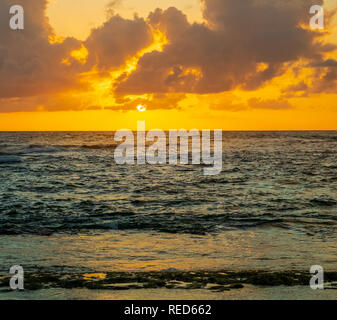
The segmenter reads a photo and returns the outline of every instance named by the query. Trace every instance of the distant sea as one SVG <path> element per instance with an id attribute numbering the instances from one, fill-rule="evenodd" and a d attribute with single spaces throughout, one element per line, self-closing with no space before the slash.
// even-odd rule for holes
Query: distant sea
<path id="1" fill-rule="evenodd" d="M 113 141 L 114 132 L 0 132 L 0 273 L 6 275 L 11 265 L 22 265 L 27 272 L 74 273 L 169 271 L 225 270 L 309 270 L 310 266 L 318 264 L 329 270 L 337 270 L 337 131 L 304 131 L 298 132 L 223 132 L 223 171 L 219 175 L 208 177 L 203 175 L 203 165 L 116 165 L 113 156 L 116 145 Z"/>

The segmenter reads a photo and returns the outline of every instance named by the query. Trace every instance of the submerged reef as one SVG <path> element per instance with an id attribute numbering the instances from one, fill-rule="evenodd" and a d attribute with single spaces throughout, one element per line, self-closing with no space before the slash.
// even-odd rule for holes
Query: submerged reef
<path id="1" fill-rule="evenodd" d="M 309 286 L 311 276 L 308 272 L 298 271 L 283 271 L 279 272 L 259 271 L 242 271 L 238 272 L 222 271 L 198 271 L 194 272 L 172 271 L 163 271 L 161 272 L 118 272 L 96 273 L 50 273 L 44 272 L 38 273 L 25 273 L 24 284 L 25 290 L 36 290 L 52 288 L 61 288 L 68 289 L 81 288 L 101 290 L 154 289 L 158 288 L 177 289 L 205 289 L 220 292 L 229 290 L 240 289 L 246 285 L 265 286 Z M 337 289 L 337 272 L 325 272 L 324 276 L 326 289 Z M 8 292 L 10 276 L 4 276 L 0 278 L 0 292 Z"/>

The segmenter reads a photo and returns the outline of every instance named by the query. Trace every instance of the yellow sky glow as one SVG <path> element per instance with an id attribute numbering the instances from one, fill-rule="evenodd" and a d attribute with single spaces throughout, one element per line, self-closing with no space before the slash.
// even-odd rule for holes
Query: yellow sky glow
<path id="1" fill-rule="evenodd" d="M 103 75 L 94 68 L 89 72 L 80 74 L 79 81 L 89 83 L 90 87 L 86 89 L 60 93 L 55 96 L 61 101 L 73 101 L 88 110 L 47 112 L 42 103 L 35 112 L 0 113 L 0 131 L 105 131 L 123 128 L 136 129 L 137 120 L 146 120 L 147 129 L 159 128 L 165 130 L 173 128 L 201 128 L 232 130 L 337 130 L 337 94 L 313 94 L 308 98 L 299 96 L 283 97 L 285 88 L 306 81 L 313 71 L 305 68 L 296 74 L 290 69 L 280 77 L 276 77 L 262 88 L 252 91 L 244 91 L 239 88 L 233 91 L 215 94 L 188 94 L 178 103 L 178 107 L 170 110 L 151 110 L 145 103 L 154 99 L 151 95 L 130 96 L 130 101 L 135 103 L 134 111 L 106 110 L 117 103 L 110 91 L 115 80 L 124 74 L 129 74 L 137 68 L 139 58 L 146 53 L 163 49 L 167 43 L 165 35 L 154 29 L 154 42 L 126 61 L 124 65 Z M 47 13 L 51 25 L 54 29 L 56 37 L 72 36 L 85 41 L 92 28 L 100 26 L 108 18 L 107 6 L 112 0 L 50 0 Z M 201 4 L 199 0 L 125 0 L 116 3 L 115 12 L 126 18 L 132 18 L 135 13 L 144 18 L 158 6 L 164 9 L 173 6 L 186 13 L 190 22 L 202 22 Z M 261 103 L 261 108 L 250 108 L 247 102 L 257 99 L 270 101 L 286 99 L 294 107 L 287 109 L 265 109 Z M 65 65 L 70 64 L 71 57 L 84 65 L 88 57 L 88 50 L 82 45 L 81 49 L 72 51 L 70 56 L 61 60 Z M 337 44 L 337 19 L 335 17 L 333 33 L 326 39 Z M 143 99 L 146 112 L 138 112 L 137 107 Z M 335 0 L 329 0 L 326 4 L 327 9 L 336 7 Z M 337 51 L 327 53 L 326 58 L 337 58 Z M 197 68 L 183 71 L 198 74 Z M 262 64 L 257 67 L 259 72 L 267 67 Z M 99 106 L 100 110 L 90 110 L 91 106 Z M 230 106 L 224 111 L 223 105 Z"/>

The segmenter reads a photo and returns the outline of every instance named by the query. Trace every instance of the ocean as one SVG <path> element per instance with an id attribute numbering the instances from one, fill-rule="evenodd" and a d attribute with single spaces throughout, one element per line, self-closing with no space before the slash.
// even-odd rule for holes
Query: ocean
<path id="1" fill-rule="evenodd" d="M 21 265 L 27 274 L 56 274 L 59 279 L 67 275 L 87 275 L 85 288 L 110 273 L 126 274 L 159 272 L 176 273 L 214 272 L 218 270 L 262 272 L 285 272 L 290 269 L 308 273 L 311 265 L 320 265 L 327 271 L 337 271 L 336 251 L 337 247 L 337 131 L 293 131 L 289 132 L 223 132 L 223 171 L 216 176 L 204 176 L 203 165 L 116 165 L 113 154 L 116 147 L 113 132 L 0 132 L 0 274 L 5 279 L 11 266 Z"/>

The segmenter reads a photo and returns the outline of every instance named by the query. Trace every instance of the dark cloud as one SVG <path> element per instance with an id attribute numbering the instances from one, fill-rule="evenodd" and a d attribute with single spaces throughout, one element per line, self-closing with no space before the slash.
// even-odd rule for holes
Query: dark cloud
<path id="1" fill-rule="evenodd" d="M 137 52 L 151 44 L 153 39 L 151 29 L 143 19 L 136 16 L 133 20 L 124 19 L 119 16 L 113 16 L 99 28 L 93 29 L 89 37 L 84 43 L 89 52 L 87 66 L 91 67 L 96 64 L 100 70 L 108 70 L 124 64 L 127 59 L 137 54 Z"/>
<path id="2" fill-rule="evenodd" d="M 246 103 L 236 103 L 225 99 L 220 103 L 214 104 L 213 102 L 210 106 L 210 109 L 214 110 L 229 111 L 239 111 L 251 109 L 261 109 L 280 110 L 289 109 L 294 107 L 285 99 L 281 97 L 278 99 L 269 99 L 253 98 L 249 99 Z"/>
<path id="3" fill-rule="evenodd" d="M 53 36 L 53 32 L 45 16 L 46 0 L 1 0 L 0 5 L 0 98 L 8 98 L 30 96 L 42 93 L 51 93 L 66 89 L 70 86 L 76 84 L 76 66 L 70 67 L 62 64 L 62 59 L 67 56 L 69 52 L 80 47 L 80 42 L 72 38 L 67 38 L 61 43 L 50 44 L 49 37 Z M 15 4 L 22 5 L 25 10 L 25 29 L 13 31 L 9 26 L 9 8 Z"/>
<path id="4" fill-rule="evenodd" d="M 106 6 L 106 14 L 108 18 L 109 18 L 115 15 L 116 13 L 116 9 L 118 9 L 122 4 L 123 0 L 111 0 Z"/>
<path id="5" fill-rule="evenodd" d="M 309 24 L 310 17 L 309 10 L 312 4 L 321 5 L 323 0 L 294 0 L 290 1 L 268 0 L 248 0 L 244 1 L 230 0 L 203 0 L 204 8 L 204 14 L 207 24 L 190 24 L 183 13 L 174 8 L 170 8 L 165 11 L 158 9 L 149 15 L 149 23 L 166 34 L 169 43 L 162 52 L 152 52 L 143 56 L 139 62 L 139 66 L 128 79 L 121 81 L 117 89 L 118 93 L 132 93 L 137 94 L 158 92 L 218 93 L 240 87 L 247 90 L 251 90 L 261 87 L 266 81 L 270 80 L 284 72 L 289 63 L 304 59 L 318 60 L 322 58 L 322 53 L 334 49 L 334 45 L 325 45 L 318 41 L 319 34 L 300 27 L 301 22 Z M 262 62 L 266 68 L 258 69 Z"/>
<path id="6" fill-rule="evenodd" d="M 299 92 L 308 90 L 309 87 L 308 86 L 304 81 L 301 81 L 301 82 L 294 85 L 288 86 L 290 87 L 286 88 L 287 89 L 283 91 L 285 92 Z"/>
<path id="7" fill-rule="evenodd" d="M 283 93 L 288 97 L 293 97 L 294 95 L 303 97 L 307 97 L 311 94 L 330 93 L 337 93 L 337 60 L 331 58 L 325 60 L 321 59 L 314 61 L 304 67 L 314 70 L 312 77 L 310 75 L 310 86 L 307 82 L 302 81 L 296 84 L 290 86 L 283 90 Z"/>
<path id="8" fill-rule="evenodd" d="M 322 70 L 319 72 L 320 76 L 317 76 L 313 83 L 312 87 L 310 89 L 310 93 L 337 93 L 337 69 L 335 66 L 331 66 L 333 67 L 323 68 L 327 70 Z"/>
<path id="9" fill-rule="evenodd" d="M 124 19 L 110 11 L 121 4 L 121 0 L 113 0 L 108 6 L 109 18 L 101 27 L 93 29 L 85 42 L 72 38 L 66 38 L 61 42 L 51 43 L 50 38 L 54 36 L 53 30 L 45 14 L 47 0 L 0 0 L 0 112 L 7 112 L 10 105 L 15 110 L 33 110 L 37 105 L 54 110 L 80 110 L 96 103 L 77 98 L 83 89 L 90 89 L 90 81 L 79 81 L 79 75 L 94 68 L 98 71 L 91 77 L 100 77 L 125 64 L 126 60 L 149 46 L 153 40 L 153 28 L 164 33 L 168 41 L 162 51 L 152 51 L 142 56 L 135 71 L 121 76 L 113 85 L 110 93 L 117 98 L 117 104 L 110 109 L 134 109 L 139 104 L 146 103 L 149 109 L 160 109 L 179 108 L 179 101 L 183 100 L 187 93 L 203 94 L 224 92 L 237 88 L 252 90 L 262 87 L 265 83 L 282 74 L 293 65 L 296 73 L 295 62 L 306 61 L 310 67 L 315 69 L 315 82 L 308 90 L 304 82 L 288 88 L 289 91 L 336 92 L 337 84 L 336 60 L 324 60 L 323 54 L 336 49 L 336 45 L 319 41 L 322 34 L 300 26 L 309 23 L 310 18 L 309 9 L 312 5 L 322 5 L 324 0 L 202 0 L 205 23 L 189 23 L 184 13 L 172 7 L 166 10 L 157 9 L 145 20 L 136 16 L 132 19 Z M 23 5 L 25 9 L 25 29 L 21 31 L 12 31 L 9 27 L 9 7 L 15 4 Z M 279 101 L 254 99 L 249 102 L 249 106 L 255 108 L 285 109 L 291 107 L 284 99 Z M 69 54 L 83 46 L 88 50 L 87 62 L 81 63 Z M 128 94 L 148 94 L 149 98 L 129 99 Z M 234 109 L 246 108 L 245 105 L 228 104 Z M 67 91 L 76 92 L 75 97 L 67 97 Z M 210 107 L 221 109 L 221 103 Z M 331 11 L 327 16 L 328 21 L 332 16 Z"/>
<path id="10" fill-rule="evenodd" d="M 270 109 L 277 110 L 288 109 L 292 108 L 292 106 L 288 101 L 284 99 L 272 100 L 265 100 L 258 98 L 253 98 L 249 100 L 249 105 L 251 108 L 260 109 Z"/>
<path id="11" fill-rule="evenodd" d="M 322 68 L 327 67 L 337 67 L 337 60 L 332 59 L 328 59 L 323 61 L 313 63 L 309 66 L 314 67 L 318 67 Z"/>
<path id="12" fill-rule="evenodd" d="M 68 105 L 67 101 L 50 95 L 50 104 L 46 98 L 47 94 L 53 95 L 70 90 L 77 90 L 86 89 L 88 85 L 78 82 L 80 72 L 89 71 L 95 64 L 102 73 L 124 64 L 126 59 L 132 56 L 151 43 L 152 39 L 151 29 L 143 19 L 136 17 L 132 20 L 127 20 L 117 16 L 113 16 L 99 28 L 93 29 L 87 40 L 83 43 L 73 38 L 67 38 L 60 42 L 53 43 L 49 40 L 56 37 L 45 14 L 47 0 L 1 0 L 0 7 L 0 111 L 8 112 L 8 108 L 12 106 L 12 111 L 34 110 L 39 104 L 39 100 L 42 100 L 41 105 L 48 106 L 48 110 L 63 110 L 64 108 L 73 109 L 85 108 L 75 100 L 75 105 Z M 23 6 L 25 13 L 25 30 L 12 31 L 9 26 L 9 9 L 14 4 Z M 70 55 L 71 51 L 80 49 L 84 45 L 89 51 L 87 63 L 83 65 Z M 39 95 L 44 98 L 28 98 Z M 26 100 L 20 99 L 26 96 Z"/>
<path id="13" fill-rule="evenodd" d="M 122 96 L 116 99 L 117 105 L 109 107 L 105 107 L 105 109 L 116 110 L 122 110 L 126 111 L 131 110 L 136 110 L 137 106 L 141 105 L 145 106 L 148 110 L 169 109 L 179 109 L 179 102 L 183 100 L 187 95 L 183 93 L 163 94 L 158 93 L 149 98 L 141 98 L 133 99 L 126 97 Z"/>
<path id="14" fill-rule="evenodd" d="M 312 93 L 316 94 L 323 93 L 337 93 L 337 61 L 334 59 L 329 59 L 325 60 L 319 60 L 312 63 L 307 66 L 310 68 L 314 68 L 315 72 L 312 78 L 312 86 L 308 87 L 307 94 L 312 94 Z"/>

